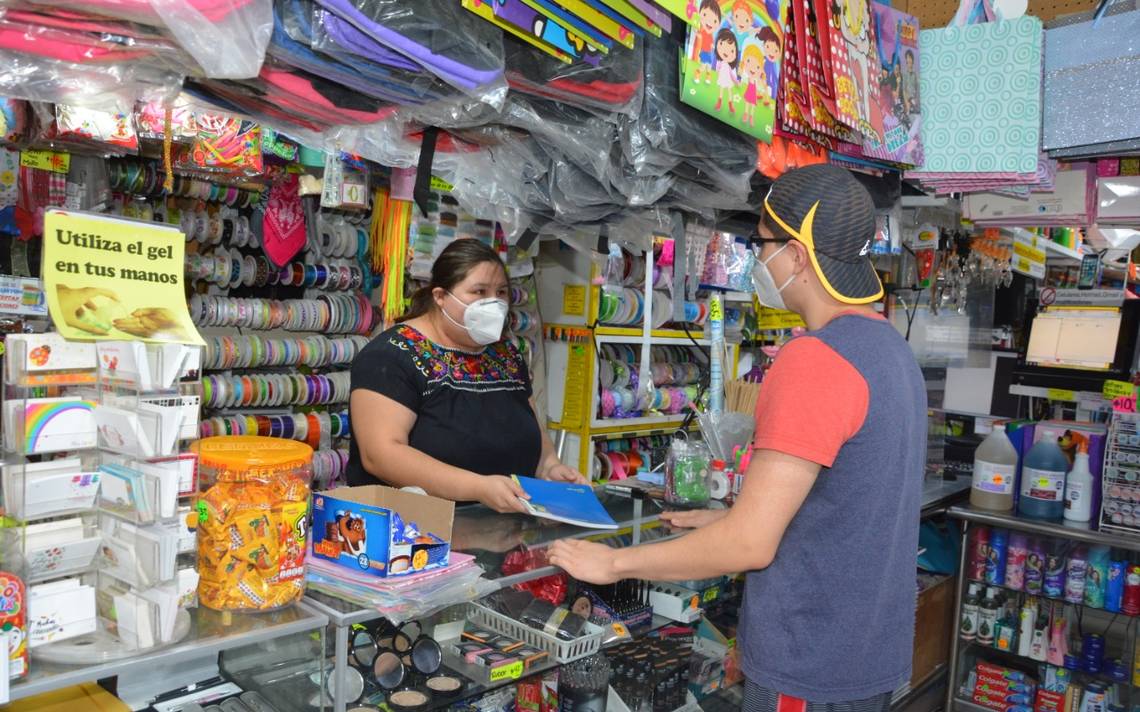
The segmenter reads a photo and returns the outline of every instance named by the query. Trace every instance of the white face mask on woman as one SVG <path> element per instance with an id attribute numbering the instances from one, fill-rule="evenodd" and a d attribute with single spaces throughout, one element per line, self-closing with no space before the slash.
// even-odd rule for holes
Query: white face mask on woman
<path id="1" fill-rule="evenodd" d="M 509 307 L 506 301 L 496 298 L 485 298 L 474 301 L 469 304 L 463 302 L 448 291 L 447 294 L 465 307 L 462 325 L 455 321 L 445 310 L 441 310 L 446 318 L 457 327 L 464 328 L 472 340 L 476 343 L 484 346 L 498 341 L 502 338 L 502 334 Z"/>

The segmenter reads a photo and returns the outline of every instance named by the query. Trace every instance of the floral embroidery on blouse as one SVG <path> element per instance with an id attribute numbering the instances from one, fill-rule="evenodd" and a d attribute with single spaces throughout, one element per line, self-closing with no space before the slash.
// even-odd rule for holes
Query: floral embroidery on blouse
<path id="1" fill-rule="evenodd" d="M 444 348 L 434 343 L 413 327 L 403 325 L 390 337 L 389 342 L 410 356 L 416 368 L 427 380 L 425 396 L 444 386 L 466 391 L 525 391 L 528 385 L 523 370 L 521 357 L 513 345 L 503 340 L 487 347 L 481 352 L 473 353 Z"/>

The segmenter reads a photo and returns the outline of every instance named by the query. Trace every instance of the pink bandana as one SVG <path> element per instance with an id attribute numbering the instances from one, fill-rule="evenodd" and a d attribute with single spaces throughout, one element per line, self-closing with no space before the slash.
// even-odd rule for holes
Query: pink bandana
<path id="1" fill-rule="evenodd" d="M 286 179 L 273 185 L 270 191 L 263 226 L 263 246 L 267 257 L 278 267 L 283 266 L 299 253 L 306 243 L 306 229 L 302 203 L 299 191 L 299 180 L 297 175 L 291 173 Z"/>

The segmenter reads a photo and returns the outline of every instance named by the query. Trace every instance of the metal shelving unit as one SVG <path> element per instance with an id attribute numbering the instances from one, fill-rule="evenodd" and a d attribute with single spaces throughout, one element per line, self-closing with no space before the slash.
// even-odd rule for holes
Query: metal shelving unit
<path id="1" fill-rule="evenodd" d="M 967 538 L 971 526 L 984 526 L 1008 529 L 1033 535 L 1064 539 L 1091 545 L 1101 545 L 1123 550 L 1140 553 L 1140 538 L 1123 536 L 1094 530 L 1090 525 L 1070 522 L 1057 522 L 1024 518 L 1012 513 L 993 512 L 966 506 L 952 506 L 947 511 L 948 516 L 964 522 L 958 570 L 958 583 L 955 598 L 953 636 L 951 644 L 948 684 L 945 706 L 946 711 L 983 712 L 986 708 L 958 696 L 958 688 L 961 674 L 960 663 L 963 651 L 963 644 L 958 635 L 962 603 L 969 580 L 965 575 L 968 552 Z M 1133 620 L 1128 626 L 1129 647 L 1134 655 L 1136 647 L 1137 626 Z"/>

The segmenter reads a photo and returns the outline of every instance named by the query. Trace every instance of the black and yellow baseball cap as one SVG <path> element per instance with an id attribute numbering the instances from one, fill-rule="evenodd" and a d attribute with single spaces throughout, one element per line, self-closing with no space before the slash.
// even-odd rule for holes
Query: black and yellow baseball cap
<path id="1" fill-rule="evenodd" d="M 769 225 L 774 223 L 789 237 L 801 242 L 807 249 L 814 269 L 828 293 L 839 302 L 856 305 L 872 303 L 883 297 L 883 287 L 871 261 L 870 251 L 875 232 L 875 208 L 870 194 L 846 169 L 827 164 L 819 164 L 793 170 L 781 176 L 773 183 L 765 200 L 763 209 Z"/>

